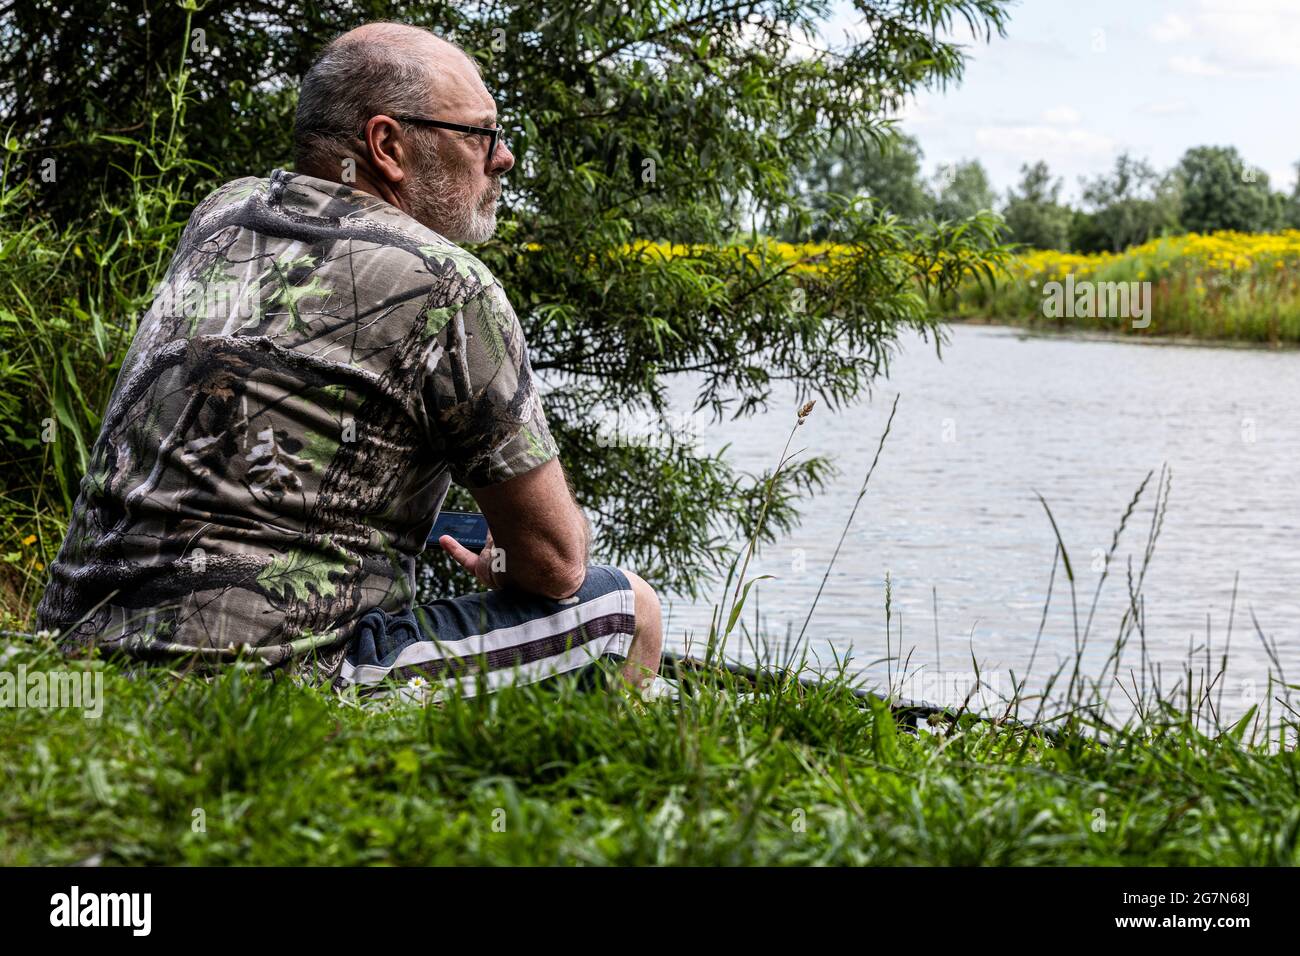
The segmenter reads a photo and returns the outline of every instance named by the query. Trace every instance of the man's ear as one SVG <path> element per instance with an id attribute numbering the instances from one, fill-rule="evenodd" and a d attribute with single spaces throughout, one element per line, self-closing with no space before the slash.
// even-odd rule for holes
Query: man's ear
<path id="1" fill-rule="evenodd" d="M 388 116 L 380 114 L 372 117 L 368 120 L 364 130 L 364 136 L 368 150 L 371 166 L 391 184 L 397 184 L 405 179 L 404 165 L 408 148 L 404 142 L 400 125 L 397 121 Z"/>

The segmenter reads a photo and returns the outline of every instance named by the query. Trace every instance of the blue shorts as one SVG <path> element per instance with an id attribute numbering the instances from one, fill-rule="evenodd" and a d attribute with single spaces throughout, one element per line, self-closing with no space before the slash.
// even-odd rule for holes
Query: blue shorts
<path id="1" fill-rule="evenodd" d="M 585 668 L 604 657 L 625 657 L 635 629 L 634 595 L 627 577 L 617 567 L 593 564 L 577 594 L 560 601 L 506 590 L 491 590 L 419 605 L 397 615 L 374 609 L 360 619 L 349 642 L 334 686 L 339 689 L 354 687 L 364 693 L 396 694 L 421 700 L 438 699 L 453 682 L 462 696 L 494 691 L 506 685 L 533 683 Z"/>

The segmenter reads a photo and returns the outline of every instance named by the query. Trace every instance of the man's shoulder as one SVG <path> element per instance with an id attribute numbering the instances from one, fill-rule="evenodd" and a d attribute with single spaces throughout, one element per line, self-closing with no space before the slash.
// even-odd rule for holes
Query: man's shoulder
<path id="1" fill-rule="evenodd" d="M 487 265 L 474 255 L 385 201 L 348 185 L 291 172 L 277 171 L 268 177 L 244 177 L 222 184 L 198 204 L 190 221 L 204 237 L 223 225 L 235 225 L 261 232 L 272 218 L 279 238 L 314 245 L 336 241 L 351 241 L 350 255 L 383 260 L 383 267 L 364 270 L 370 275 L 381 278 L 390 295 L 438 287 L 446 296 L 448 305 L 467 302 L 488 290 L 500 293 L 500 284 Z"/>
<path id="2" fill-rule="evenodd" d="M 189 218 L 190 226 L 209 219 L 214 215 L 233 206 L 243 203 L 255 195 L 265 196 L 269 183 L 268 178 L 243 177 L 228 181 L 216 187 L 196 204 Z"/>
<path id="3" fill-rule="evenodd" d="M 322 180 L 296 173 L 285 174 L 285 204 L 306 215 L 312 215 L 337 225 L 340 233 L 370 241 L 381 254 L 418 259 L 416 270 L 406 271 L 413 283 L 432 283 L 454 277 L 461 302 L 475 297 L 485 290 L 500 285 L 490 269 L 475 255 L 383 200 L 345 184 Z"/>

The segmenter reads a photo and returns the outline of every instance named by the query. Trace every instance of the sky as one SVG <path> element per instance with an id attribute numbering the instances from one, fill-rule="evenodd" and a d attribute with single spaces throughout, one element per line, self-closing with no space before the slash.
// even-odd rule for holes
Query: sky
<path id="1" fill-rule="evenodd" d="M 979 158 L 1001 195 L 1019 180 L 1021 164 L 1043 159 L 1063 182 L 1062 197 L 1077 200 L 1080 176 L 1092 177 L 1108 171 L 1121 151 L 1147 158 L 1159 172 L 1173 165 L 1188 148 L 1199 145 L 1235 145 L 1247 162 L 1268 172 L 1271 188 L 1289 191 L 1297 178 L 1294 163 L 1300 160 L 1300 0 L 1020 0 L 1011 8 L 1007 36 L 987 42 L 960 37 L 970 56 L 961 82 L 945 91 L 922 91 L 902 114 L 900 128 L 920 140 L 925 174 L 964 159 Z M 847 34 L 864 36 L 859 16 L 846 1 L 822 29 L 823 42 L 833 49 L 844 46 Z"/>

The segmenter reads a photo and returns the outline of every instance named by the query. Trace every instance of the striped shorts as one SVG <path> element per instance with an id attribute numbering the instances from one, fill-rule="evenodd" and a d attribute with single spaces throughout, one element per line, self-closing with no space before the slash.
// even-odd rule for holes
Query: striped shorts
<path id="1" fill-rule="evenodd" d="M 504 590 L 492 590 L 436 601 L 396 614 L 374 609 L 361 618 L 347 646 L 334 687 L 343 690 L 354 686 L 359 694 L 382 696 L 396 695 L 423 702 L 440 698 L 454 682 L 463 697 L 497 690 L 506 685 L 534 683 L 589 667 L 603 658 L 625 658 L 634 632 L 634 595 L 627 577 L 615 566 L 593 565 L 578 593 L 561 601 Z"/>

